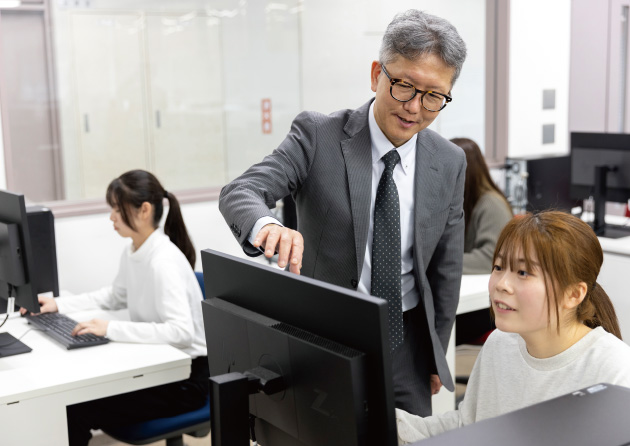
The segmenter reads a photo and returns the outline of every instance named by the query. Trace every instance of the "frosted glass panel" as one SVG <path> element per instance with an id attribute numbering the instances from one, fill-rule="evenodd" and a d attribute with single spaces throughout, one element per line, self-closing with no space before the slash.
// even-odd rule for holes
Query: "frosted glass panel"
<path id="1" fill-rule="evenodd" d="M 125 171 L 136 168 L 148 169 L 145 127 L 145 108 L 144 79 L 142 75 L 141 42 L 139 38 L 141 25 L 139 16 L 129 15 L 75 14 L 72 18 L 72 46 L 75 57 L 76 105 L 74 117 L 76 122 L 82 183 L 81 195 L 85 197 L 104 197 L 107 186 L 111 180 Z"/>
<path id="2" fill-rule="evenodd" d="M 155 174 L 171 190 L 225 185 L 225 169 L 222 72 L 222 61 L 220 57 L 220 32 L 218 20 L 206 17 L 166 15 L 147 17 L 147 39 L 151 101 L 151 112 L 152 163 Z"/>

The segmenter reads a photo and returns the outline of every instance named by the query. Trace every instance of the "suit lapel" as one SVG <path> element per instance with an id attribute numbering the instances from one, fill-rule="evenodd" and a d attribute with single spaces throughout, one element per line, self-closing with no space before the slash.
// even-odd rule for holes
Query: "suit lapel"
<path id="1" fill-rule="evenodd" d="M 364 260 L 370 219 L 371 183 L 372 172 L 371 141 L 367 115 L 371 101 L 366 104 L 351 114 L 344 129 L 350 137 L 345 140 L 341 141 L 342 152 L 344 157 L 348 183 L 355 242 L 357 265 L 357 276 L 361 273 Z"/>
<path id="2" fill-rule="evenodd" d="M 439 159 L 436 155 L 437 149 L 432 140 L 427 133 L 420 131 L 418 135 L 416 149 L 416 169 L 414 181 L 414 260 L 415 262 L 414 269 L 417 273 L 418 280 L 423 276 L 420 272 L 425 270 L 422 239 L 424 235 L 425 223 L 430 216 L 434 206 L 432 206 L 434 198 L 430 191 L 440 184 L 441 166 Z"/>

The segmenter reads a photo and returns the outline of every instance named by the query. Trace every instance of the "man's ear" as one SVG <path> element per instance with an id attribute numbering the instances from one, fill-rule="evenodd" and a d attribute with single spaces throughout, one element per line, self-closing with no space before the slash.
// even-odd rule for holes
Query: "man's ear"
<path id="1" fill-rule="evenodd" d="M 371 88 L 373 92 L 376 92 L 378 83 L 378 78 L 381 73 L 382 70 L 380 62 L 376 60 L 372 62 L 371 71 Z"/>
<path id="2" fill-rule="evenodd" d="M 588 285 L 584 282 L 579 282 L 579 283 L 569 288 L 564 297 L 563 305 L 565 309 L 572 309 L 577 307 L 584 299 L 588 290 Z"/>

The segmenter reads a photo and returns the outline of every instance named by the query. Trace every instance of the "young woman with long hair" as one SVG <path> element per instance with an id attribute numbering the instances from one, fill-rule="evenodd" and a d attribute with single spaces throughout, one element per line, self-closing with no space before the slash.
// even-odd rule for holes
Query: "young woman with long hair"
<path id="1" fill-rule="evenodd" d="M 90 429 L 104 429 L 186 412 L 204 406 L 207 397 L 209 376 L 206 345 L 201 310 L 202 293 L 193 270 L 195 263 L 195 251 L 186 229 L 178 201 L 172 193 L 166 191 L 154 175 L 142 170 L 132 170 L 113 180 L 107 189 L 106 200 L 112 209 L 110 216 L 114 228 L 122 237 L 131 238 L 131 243 L 122 254 L 118 273 L 111 286 L 83 295 L 54 298 L 40 298 L 41 312 L 67 312 L 99 308 L 109 310 L 128 308 L 130 321 L 95 319 L 79 322 L 73 332 L 74 336 L 89 333 L 107 337 L 113 341 L 148 343 L 168 343 L 192 356 L 191 375 L 187 380 L 70 406 L 67 410 L 70 445 L 87 445 L 91 437 Z M 165 199 L 170 205 L 163 230 L 159 226 L 163 213 Z"/>
<path id="2" fill-rule="evenodd" d="M 464 149 L 467 161 L 464 196 L 465 230 L 465 239 L 463 269 L 463 274 L 485 274 L 490 273 L 492 266 L 492 257 L 498 236 L 505 225 L 513 216 L 511 207 L 503 194 L 491 177 L 485 160 L 478 145 L 473 140 L 466 138 L 454 138 L 450 141 Z"/>
<path id="3" fill-rule="evenodd" d="M 602 382 L 630 387 L 630 346 L 622 342 L 615 310 L 609 298 L 597 281 L 604 255 L 598 240 L 591 228 L 577 217 L 562 212 L 548 211 L 513 219 L 506 225 L 497 242 L 489 286 L 491 305 L 497 328 L 486 341 L 472 371 L 464 399 L 457 410 L 440 415 L 422 418 L 397 409 L 398 436 L 401 444 L 411 443 L 449 430 L 512 411 Z"/>

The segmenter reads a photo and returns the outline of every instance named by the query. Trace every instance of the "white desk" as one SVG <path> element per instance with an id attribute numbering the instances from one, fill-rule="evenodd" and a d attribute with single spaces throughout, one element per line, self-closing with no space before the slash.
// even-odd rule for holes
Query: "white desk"
<path id="1" fill-rule="evenodd" d="M 22 342 L 32 348 L 32 352 L 0 359 L 0 443 L 4 446 L 63 446 L 68 444 L 65 406 L 77 403 L 142 389 L 185 379 L 189 376 L 191 360 L 189 356 L 170 345 L 156 344 L 139 344 L 112 342 L 104 345 L 71 350 L 66 349 L 39 331 L 33 330 L 25 335 Z M 25 319 L 14 314 L 0 331 L 7 331 L 17 338 L 31 328 Z M 104 312 L 83 312 L 69 315 L 76 320 L 85 320 L 95 317 L 104 316 Z M 117 312 L 108 314 L 108 318 L 124 319 L 124 314 Z"/>
<path id="2" fill-rule="evenodd" d="M 598 278 L 598 282 L 609 296 L 615 308 L 619 321 L 622 337 L 626 343 L 630 344 L 630 281 L 629 277 L 630 269 L 630 237 L 625 237 L 617 239 L 613 239 L 602 237 L 598 237 L 604 253 L 604 261 Z"/>
<path id="3" fill-rule="evenodd" d="M 457 314 L 462 314 L 486 308 L 489 308 L 489 302 L 488 283 L 490 274 L 482 274 L 478 275 L 463 275 L 460 290 L 460 298 L 457 310 Z M 437 414 L 446 412 L 455 408 L 455 393 L 448 391 L 443 387 L 438 394 L 432 397 L 433 414 Z M 455 333 L 456 327 L 454 326 L 450 339 L 448 348 L 446 354 L 447 363 L 451 372 L 454 373 L 455 369 Z"/>

